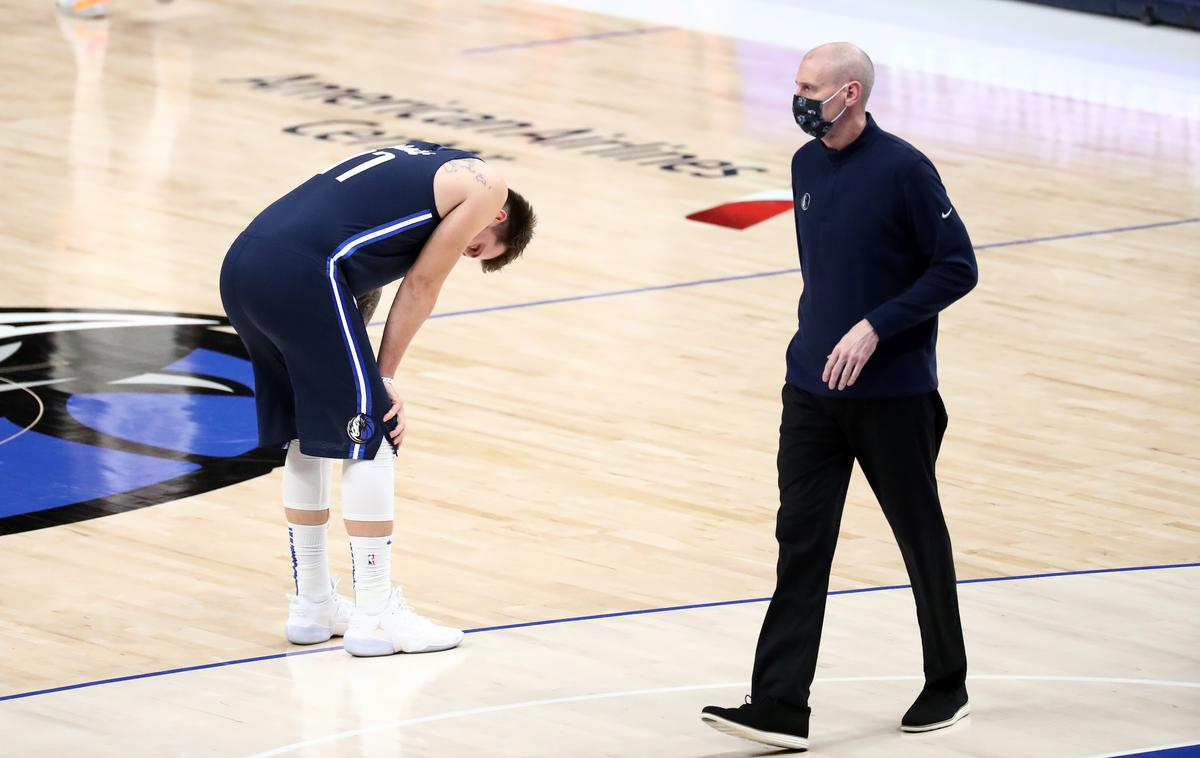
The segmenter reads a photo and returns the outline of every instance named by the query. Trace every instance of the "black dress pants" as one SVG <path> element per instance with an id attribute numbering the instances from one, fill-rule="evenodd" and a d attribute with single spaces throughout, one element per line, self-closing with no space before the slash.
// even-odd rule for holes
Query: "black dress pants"
<path id="1" fill-rule="evenodd" d="M 937 493 L 935 463 L 947 423 L 946 410 L 937 391 L 919 396 L 862 399 L 822 397 L 785 384 L 778 456 L 780 503 L 776 533 L 779 546 L 776 587 L 761 629 L 752 678 L 752 696 L 782 701 L 806 709 L 814 676 L 833 556 L 853 464 L 857 460 L 883 510 L 899 546 L 913 589 L 921 636 L 927 689 L 954 690 L 964 685 L 967 666 L 958 605 L 951 543 Z"/>

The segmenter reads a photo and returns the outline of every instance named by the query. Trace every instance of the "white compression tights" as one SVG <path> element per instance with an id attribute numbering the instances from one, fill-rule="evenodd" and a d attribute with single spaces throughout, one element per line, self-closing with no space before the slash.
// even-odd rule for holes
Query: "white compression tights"
<path id="1" fill-rule="evenodd" d="M 342 483 L 343 516 L 347 521 L 390 522 L 394 517 L 394 479 L 392 446 L 385 439 L 374 458 L 369 460 L 347 460 L 343 462 Z M 331 498 L 332 460 L 307 455 L 301 452 L 298 441 L 292 441 L 284 464 L 283 503 L 287 509 L 318 512 L 328 510 Z M 302 525 L 289 523 L 289 535 L 297 594 L 313 602 L 324 602 L 331 589 L 327 550 L 328 524 Z M 390 592 L 390 537 L 365 537 L 350 535 L 355 582 L 356 605 L 374 613 L 386 606 Z"/>
<path id="2" fill-rule="evenodd" d="M 391 444 L 384 439 L 374 459 L 343 461 L 342 482 L 343 519 L 356 521 L 389 521 L 395 518 L 393 452 Z M 283 484 L 283 506 L 296 510 L 322 511 L 330 507 L 333 460 L 305 455 L 296 440 L 289 445 L 284 467 Z"/>

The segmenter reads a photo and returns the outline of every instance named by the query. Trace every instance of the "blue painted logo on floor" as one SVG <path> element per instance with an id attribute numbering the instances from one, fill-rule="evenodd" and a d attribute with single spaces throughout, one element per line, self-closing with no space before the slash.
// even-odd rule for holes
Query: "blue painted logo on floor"
<path id="1" fill-rule="evenodd" d="M 132 311 L 54 309 L 0 309 L 0 534 L 74 522 L 198 494 L 264 474 L 282 463 L 283 451 L 258 449 L 251 366 L 242 344 L 222 316 Z"/>

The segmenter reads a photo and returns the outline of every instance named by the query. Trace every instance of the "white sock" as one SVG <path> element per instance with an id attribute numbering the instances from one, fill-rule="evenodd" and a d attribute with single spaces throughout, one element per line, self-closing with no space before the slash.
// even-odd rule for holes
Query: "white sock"
<path id="1" fill-rule="evenodd" d="M 327 546 L 328 523 L 319 525 L 301 525 L 288 523 L 295 586 L 297 595 L 313 602 L 323 602 L 328 599 L 331 593 L 331 582 L 328 565 Z"/>
<path id="2" fill-rule="evenodd" d="M 390 559 L 391 537 L 366 537 L 350 536 L 356 607 L 370 614 L 381 612 L 387 604 L 391 590 Z"/>

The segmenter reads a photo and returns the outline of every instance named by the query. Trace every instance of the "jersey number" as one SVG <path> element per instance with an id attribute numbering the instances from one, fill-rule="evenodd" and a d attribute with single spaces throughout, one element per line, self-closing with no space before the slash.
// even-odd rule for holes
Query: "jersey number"
<path id="1" fill-rule="evenodd" d="M 368 151 L 355 156 L 348 160 L 366 155 L 372 155 L 377 156 L 372 159 L 364 162 L 340 174 L 335 177 L 336 181 L 343 182 L 358 174 L 396 158 L 396 154 L 384 151 Z M 323 174 L 348 161 L 344 160 L 320 173 Z"/>
<path id="2" fill-rule="evenodd" d="M 364 162 L 355 167 L 335 176 L 336 181 L 343 182 L 356 175 L 397 157 L 396 152 L 388 152 L 388 150 L 398 151 L 413 156 L 427 156 L 436 155 L 435 151 L 426 150 L 410 144 L 392 146 L 384 150 L 367 151 L 343 160 L 319 173 L 324 174 L 336 167 L 356 158 L 368 155 L 377 156 L 372 159 Z"/>

